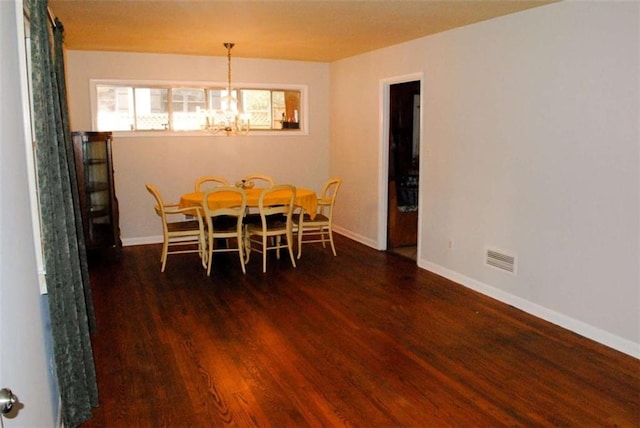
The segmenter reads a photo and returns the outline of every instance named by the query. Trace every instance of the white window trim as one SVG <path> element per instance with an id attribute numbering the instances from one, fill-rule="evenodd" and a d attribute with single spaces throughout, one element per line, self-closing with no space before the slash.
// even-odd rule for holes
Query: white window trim
<path id="1" fill-rule="evenodd" d="M 269 83 L 250 83 L 236 82 L 233 87 L 243 89 L 284 89 L 299 90 L 301 94 L 301 126 L 299 130 L 250 130 L 245 137 L 258 136 L 264 137 L 305 136 L 309 134 L 309 114 L 308 85 Z M 226 87 L 227 82 L 199 81 L 135 80 L 90 79 L 90 94 L 92 129 L 97 132 L 97 91 L 96 86 L 100 84 L 104 85 L 143 86 L 173 86 L 202 88 L 209 87 Z M 223 133 L 214 134 L 207 131 L 166 131 L 162 130 L 150 131 L 111 131 L 114 137 L 134 138 L 141 137 L 228 137 Z"/>

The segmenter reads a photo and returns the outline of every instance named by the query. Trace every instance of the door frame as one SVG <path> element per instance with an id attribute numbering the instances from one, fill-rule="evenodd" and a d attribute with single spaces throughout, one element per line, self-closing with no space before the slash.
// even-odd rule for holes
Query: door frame
<path id="1" fill-rule="evenodd" d="M 424 73 L 419 72 L 379 80 L 380 111 L 379 124 L 379 163 L 378 190 L 379 198 L 378 233 L 377 250 L 387 250 L 388 205 L 389 141 L 390 85 L 415 81 L 420 81 L 420 105 L 424 106 Z M 419 143 L 421 156 L 419 165 L 418 222 L 417 251 L 417 262 L 421 257 L 421 236 L 422 224 L 421 220 L 422 206 L 422 188 L 423 176 L 422 171 L 424 147 L 423 140 L 424 130 L 423 107 L 420 116 L 420 134 Z"/>

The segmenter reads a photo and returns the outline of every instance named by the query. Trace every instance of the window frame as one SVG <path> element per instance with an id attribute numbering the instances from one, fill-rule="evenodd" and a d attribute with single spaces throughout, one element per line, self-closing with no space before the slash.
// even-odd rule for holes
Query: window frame
<path id="1" fill-rule="evenodd" d="M 90 79 L 91 129 L 98 132 L 97 125 L 98 106 L 97 85 L 108 85 L 153 88 L 169 88 L 170 92 L 173 88 L 191 88 L 198 89 L 225 88 L 227 84 L 223 82 L 196 81 L 139 80 L 127 79 Z M 237 91 L 244 90 L 295 90 L 300 91 L 300 109 L 299 118 L 300 128 L 283 130 L 277 129 L 251 130 L 244 137 L 259 136 L 301 136 L 308 135 L 309 125 L 309 112 L 308 85 L 299 84 L 245 83 L 240 82 L 233 85 L 233 89 Z M 222 132 L 217 134 L 204 130 L 190 130 L 186 131 L 174 130 L 120 130 L 111 132 L 116 137 L 227 137 L 226 133 Z M 171 110 L 169 116 L 169 122 L 173 120 Z"/>

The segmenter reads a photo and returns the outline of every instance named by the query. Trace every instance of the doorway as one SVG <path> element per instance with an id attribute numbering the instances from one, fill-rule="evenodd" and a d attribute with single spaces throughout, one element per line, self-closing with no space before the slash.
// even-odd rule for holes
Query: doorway
<path id="1" fill-rule="evenodd" d="M 388 146 L 387 227 L 387 250 L 417 261 L 418 225 L 419 214 L 418 209 L 420 138 L 420 81 L 409 81 L 390 85 L 389 90 Z"/>

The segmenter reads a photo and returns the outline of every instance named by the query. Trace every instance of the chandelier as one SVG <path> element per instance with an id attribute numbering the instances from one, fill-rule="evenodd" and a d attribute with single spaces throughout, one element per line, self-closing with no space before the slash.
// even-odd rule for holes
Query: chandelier
<path id="1" fill-rule="evenodd" d="M 238 102 L 232 90 L 231 83 L 231 50 L 234 46 L 234 43 L 227 42 L 223 44 L 227 51 L 227 55 L 228 75 L 226 93 L 224 93 L 220 100 L 221 104 L 221 109 L 215 110 L 211 109 L 206 112 L 205 126 L 207 130 L 215 134 L 224 132 L 227 136 L 238 135 L 246 135 L 249 131 L 249 116 L 238 110 Z"/>

